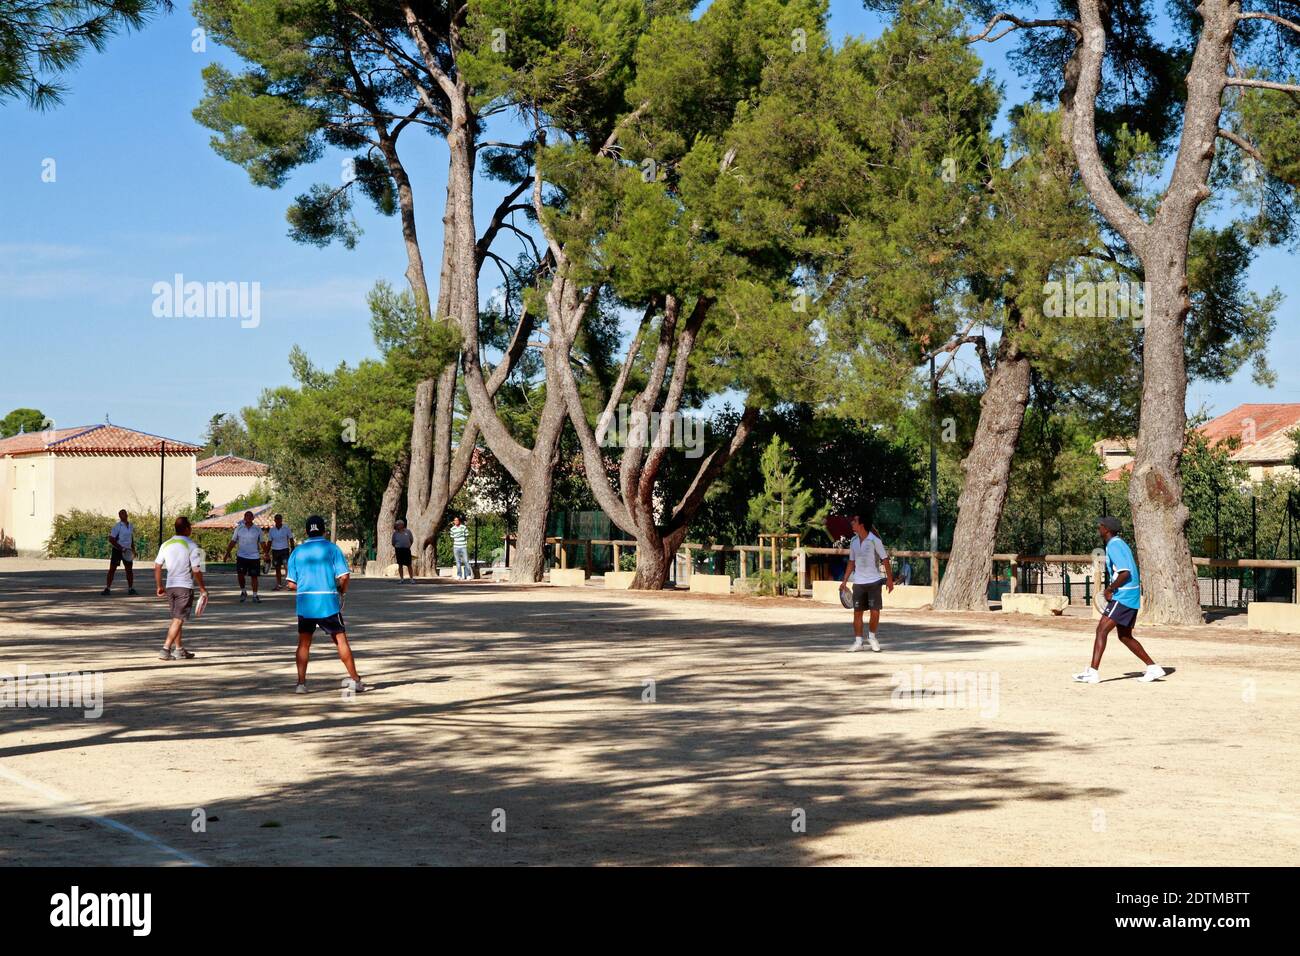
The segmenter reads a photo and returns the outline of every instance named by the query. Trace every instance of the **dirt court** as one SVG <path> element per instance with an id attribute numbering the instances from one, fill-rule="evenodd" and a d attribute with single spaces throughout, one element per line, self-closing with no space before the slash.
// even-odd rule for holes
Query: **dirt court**
<path id="1" fill-rule="evenodd" d="M 1073 685 L 1068 676 L 1088 662 L 1089 622 L 887 611 L 881 630 L 884 653 L 847 654 L 850 617 L 837 608 L 801 602 L 449 582 L 355 581 L 346 614 L 360 670 L 374 690 L 345 701 L 331 641 L 316 639 L 307 696 L 293 695 L 293 596 L 267 592 L 261 605 L 240 605 L 233 576 L 213 575 L 210 609 L 186 630 L 194 661 L 167 663 L 155 659 L 166 622 L 164 602 L 150 595 L 101 597 L 102 568 L 0 572 L 0 674 L 85 670 L 103 673 L 103 716 L 89 720 L 80 709 L 0 708 L 0 863 L 7 865 L 491 864 L 1292 865 L 1300 855 L 1300 640 L 1230 628 L 1138 630 L 1155 660 L 1177 671 L 1159 684 L 1137 683 L 1137 661 L 1113 640 L 1097 686 Z"/>

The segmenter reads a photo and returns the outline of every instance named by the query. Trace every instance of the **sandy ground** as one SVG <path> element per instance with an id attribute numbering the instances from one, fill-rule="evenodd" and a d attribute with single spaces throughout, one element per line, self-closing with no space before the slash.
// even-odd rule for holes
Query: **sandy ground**
<path id="1" fill-rule="evenodd" d="M 1113 641 L 1099 686 L 1071 684 L 1092 643 L 1087 620 L 887 612 L 880 654 L 847 654 L 847 612 L 804 603 L 468 583 L 358 580 L 348 605 L 349 627 L 369 693 L 344 700 L 332 644 L 318 637 L 306 696 L 293 695 L 293 598 L 282 593 L 240 606 L 232 577 L 214 576 L 210 610 L 186 629 L 195 660 L 167 664 L 155 658 L 167 617 L 160 598 L 99 597 L 103 572 L 5 561 L 0 572 L 0 673 L 93 670 L 104 675 L 103 713 L 33 707 L 0 709 L 0 863 L 7 864 L 832 864 L 1293 865 L 1300 856 L 1300 640 L 1219 627 L 1138 632 L 1155 658 L 1177 672 L 1159 684 L 1138 684 L 1136 660 Z M 944 681 L 969 673 L 982 693 L 948 693 Z"/>

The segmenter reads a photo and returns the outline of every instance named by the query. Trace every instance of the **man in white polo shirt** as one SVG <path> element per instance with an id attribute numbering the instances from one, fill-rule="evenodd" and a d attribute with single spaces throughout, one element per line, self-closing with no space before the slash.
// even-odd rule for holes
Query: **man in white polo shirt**
<path id="1" fill-rule="evenodd" d="M 202 596 L 207 594 L 203 573 L 203 552 L 190 537 L 191 527 L 189 519 L 180 516 L 175 522 L 175 536 L 163 543 L 155 560 L 154 569 L 157 596 L 167 598 L 170 612 L 170 623 L 165 642 L 159 654 L 161 660 L 184 660 L 193 658 L 194 654 L 183 647 L 183 627 L 192 610 L 194 588 L 196 584 Z M 164 568 L 167 574 L 165 584 L 162 576 Z"/>
<path id="2" fill-rule="evenodd" d="M 282 577 L 295 543 L 291 528 L 283 524 L 282 514 L 275 514 L 274 519 L 274 524 L 267 530 L 269 558 L 275 574 L 276 582 L 274 590 L 278 591 L 283 588 Z"/>
<path id="3" fill-rule="evenodd" d="M 254 522 L 253 511 L 246 511 L 240 523 L 235 526 L 223 557 L 223 561 L 228 561 L 232 548 L 237 548 L 236 553 L 237 576 L 241 592 L 240 603 L 247 601 L 246 577 L 251 577 L 254 604 L 260 602 L 258 591 L 264 532 Z"/>
<path id="4" fill-rule="evenodd" d="M 133 585 L 134 529 L 126 510 L 120 510 L 118 514 L 119 520 L 111 529 L 109 538 L 111 549 L 110 566 L 107 576 L 106 585 L 101 594 L 109 596 L 116 569 L 120 563 L 124 566 L 129 595 L 137 595 Z"/>
<path id="5" fill-rule="evenodd" d="M 861 651 L 863 643 L 863 612 L 870 611 L 868 640 L 871 651 L 880 652 L 876 634 L 883 600 L 881 589 L 882 581 L 888 591 L 892 592 L 894 585 L 891 566 L 882 541 L 870 528 L 870 515 L 854 514 L 851 519 L 853 534 L 849 545 L 850 557 L 841 586 L 842 591 L 848 589 L 851 577 L 854 615 L 854 642 L 849 651 L 854 652 Z"/>

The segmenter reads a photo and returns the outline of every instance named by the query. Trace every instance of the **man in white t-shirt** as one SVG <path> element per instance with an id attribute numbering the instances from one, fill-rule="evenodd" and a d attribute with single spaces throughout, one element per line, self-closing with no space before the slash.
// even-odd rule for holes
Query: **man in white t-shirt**
<path id="1" fill-rule="evenodd" d="M 118 514 L 119 520 L 111 529 L 109 538 L 111 549 L 110 563 L 103 595 L 109 595 L 116 570 L 119 564 L 124 566 L 129 596 L 138 594 L 133 585 L 134 529 L 126 510 L 120 510 Z"/>
<path id="2" fill-rule="evenodd" d="M 254 516 L 252 511 L 246 511 L 240 523 L 235 526 L 223 557 L 223 562 L 228 560 L 232 549 L 236 549 L 236 565 L 238 581 L 241 591 L 240 603 L 247 601 L 246 577 L 251 577 L 253 603 L 261 603 L 258 592 L 263 543 L 266 535 L 261 528 L 254 524 Z"/>
<path id="3" fill-rule="evenodd" d="M 268 555 L 276 577 L 276 582 L 274 590 L 278 591 L 283 589 L 282 577 L 290 555 L 295 545 L 292 529 L 284 524 L 282 514 L 275 514 L 274 523 L 267 531 L 268 540 L 267 547 Z"/>
<path id="4" fill-rule="evenodd" d="M 171 619 L 165 642 L 159 654 L 161 660 L 181 660 L 193 658 L 194 654 L 183 647 L 182 633 L 184 624 L 190 613 L 194 599 L 193 592 L 196 584 L 204 600 L 207 594 L 203 574 L 203 552 L 189 536 L 191 532 L 190 520 L 180 516 L 175 522 L 175 536 L 163 543 L 154 562 L 154 572 L 157 595 L 168 600 Z M 162 578 L 166 568 L 166 583 Z"/>
<path id="5" fill-rule="evenodd" d="M 894 584 L 892 571 L 887 553 L 880 538 L 870 528 L 870 517 L 855 513 L 850 520 L 854 535 L 849 544 L 849 560 L 841 586 L 841 591 L 848 590 L 851 578 L 854 615 L 854 642 L 849 650 L 853 652 L 861 651 L 863 644 L 863 612 L 869 611 L 869 646 L 873 652 L 880 652 L 876 634 L 883 600 L 881 588 L 883 583 L 887 590 L 892 592 Z"/>

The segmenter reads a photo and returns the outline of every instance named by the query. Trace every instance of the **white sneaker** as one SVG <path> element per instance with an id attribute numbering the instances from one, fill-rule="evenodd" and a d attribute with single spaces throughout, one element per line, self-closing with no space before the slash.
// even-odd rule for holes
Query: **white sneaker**
<path id="1" fill-rule="evenodd" d="M 881 650 L 880 646 L 876 638 L 871 636 L 868 636 L 869 645 L 871 650 L 874 652 L 880 652 Z"/>
<path id="2" fill-rule="evenodd" d="M 1137 679 L 1141 682 L 1152 682 L 1163 678 L 1167 673 L 1163 668 L 1158 665 L 1153 665 L 1148 666 L 1144 674 Z"/>
<path id="3" fill-rule="evenodd" d="M 361 693 L 367 690 L 367 686 L 362 681 L 349 678 L 345 678 L 342 682 L 343 689 L 347 690 L 351 690 L 355 693 Z"/>
<path id="4" fill-rule="evenodd" d="M 305 683 L 298 683 L 295 688 L 295 694 L 307 694 L 307 688 Z"/>
<path id="5" fill-rule="evenodd" d="M 1088 667 L 1082 672 L 1072 675 L 1072 679 L 1076 682 L 1095 684 L 1100 682 L 1099 672 L 1092 667 Z"/>
<path id="6" fill-rule="evenodd" d="M 260 597 L 258 593 L 254 591 L 252 598 L 254 603 L 260 603 Z"/>
<path id="7" fill-rule="evenodd" d="M 240 603 L 245 603 L 247 599 L 247 591 L 241 591 Z"/>
<path id="8" fill-rule="evenodd" d="M 862 637 L 857 637 L 849 649 L 849 652 L 856 652 L 861 651 L 863 644 Z"/>

